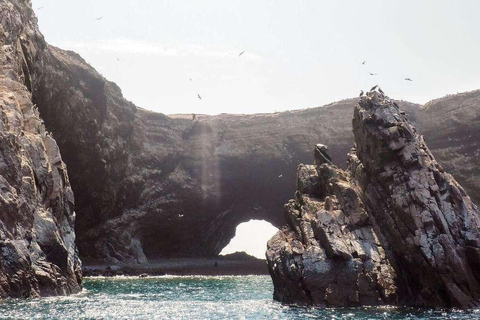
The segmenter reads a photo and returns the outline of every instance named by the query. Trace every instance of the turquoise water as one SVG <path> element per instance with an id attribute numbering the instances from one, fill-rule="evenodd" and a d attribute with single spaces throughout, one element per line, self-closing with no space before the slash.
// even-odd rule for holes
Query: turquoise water
<path id="1" fill-rule="evenodd" d="M 190 276 L 166 276 L 162 277 L 150 277 L 141 279 L 132 277 L 102 278 L 85 278 L 85 291 L 75 296 L 24 300 L 9 300 L 0 302 L 0 319 L 471 319 L 480 318 L 480 310 L 467 311 L 440 311 L 409 309 L 383 308 L 330 309 L 324 310 L 309 308 L 288 307 L 272 301 L 272 284 L 269 276 Z"/>

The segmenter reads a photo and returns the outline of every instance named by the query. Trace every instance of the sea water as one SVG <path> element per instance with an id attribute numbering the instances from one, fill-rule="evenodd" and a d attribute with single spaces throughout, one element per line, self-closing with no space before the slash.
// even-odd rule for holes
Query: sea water
<path id="1" fill-rule="evenodd" d="M 480 310 L 461 311 L 457 310 L 431 310 L 407 308 L 341 308 L 321 309 L 284 306 L 272 300 L 273 287 L 269 276 L 163 276 L 146 278 L 126 277 L 104 278 L 105 277 L 84 278 L 84 289 L 82 293 L 70 296 L 23 300 L 10 300 L 0 301 L 0 319 L 471 319 L 480 318 Z"/>

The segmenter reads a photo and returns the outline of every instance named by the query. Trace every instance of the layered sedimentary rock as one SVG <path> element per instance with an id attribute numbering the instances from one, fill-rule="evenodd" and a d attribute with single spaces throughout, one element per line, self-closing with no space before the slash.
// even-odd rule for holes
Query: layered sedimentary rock
<path id="1" fill-rule="evenodd" d="M 75 293 L 81 289 L 81 266 L 75 245 L 74 222 L 74 198 L 66 170 L 66 166 L 62 160 L 57 144 L 47 131 L 31 98 L 31 87 L 35 77 L 32 70 L 45 44 L 37 29 L 36 22 L 28 1 L 0 1 L 0 196 L 0 298 L 13 297 L 31 297 Z"/>
<path id="2" fill-rule="evenodd" d="M 424 141 L 397 106 L 380 92 L 368 92 L 355 107 L 353 126 L 356 148 L 349 154 L 347 171 L 341 170 L 324 157 L 325 148 L 317 147 L 314 166 L 300 166 L 298 170 L 297 191 L 294 198 L 285 207 L 288 224 L 268 242 L 267 259 L 275 289 L 274 298 L 287 303 L 311 304 L 319 306 L 347 306 L 391 304 L 470 308 L 480 305 L 480 220 L 479 211 L 460 185 L 435 160 Z"/>

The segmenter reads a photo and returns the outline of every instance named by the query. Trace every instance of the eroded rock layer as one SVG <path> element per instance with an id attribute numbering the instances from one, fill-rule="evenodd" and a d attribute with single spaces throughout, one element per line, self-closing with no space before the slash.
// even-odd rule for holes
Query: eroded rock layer
<path id="1" fill-rule="evenodd" d="M 396 104 L 381 93 L 372 91 L 362 98 L 355 107 L 353 126 L 356 148 L 349 154 L 347 171 L 342 171 L 321 155 L 327 151 L 319 145 L 315 153 L 315 166 L 299 166 L 295 198 L 284 207 L 288 224 L 268 242 L 267 258 L 275 289 L 274 298 L 287 303 L 311 304 L 319 306 L 351 306 L 388 304 L 471 308 L 480 304 L 480 230 L 480 218 L 478 210 L 460 185 L 435 160 L 424 141 Z"/>
<path id="2" fill-rule="evenodd" d="M 45 45 L 43 38 L 37 30 L 36 21 L 28 1 L 2 1 L 0 3 L 0 209 L 0 298 L 13 297 L 31 297 L 75 293 L 81 290 L 81 266 L 75 245 L 74 222 L 74 199 L 67 173 L 56 142 L 46 130 L 37 110 L 32 102 L 30 90 L 35 76 L 31 71 Z"/>

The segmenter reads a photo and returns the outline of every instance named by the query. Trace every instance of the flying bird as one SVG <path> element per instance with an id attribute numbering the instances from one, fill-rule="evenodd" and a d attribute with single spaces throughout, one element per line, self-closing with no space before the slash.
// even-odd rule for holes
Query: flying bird
<path id="1" fill-rule="evenodd" d="M 37 11 L 43 9 L 44 7 L 43 6 L 38 8 L 37 7 Z"/>
<path id="2" fill-rule="evenodd" d="M 405 78 L 406 81 L 414 81 L 410 78 Z"/>
<path id="3" fill-rule="evenodd" d="M 280 173 L 279 178 L 283 177 L 282 173 L 281 175 Z"/>
<path id="4" fill-rule="evenodd" d="M 363 89 L 362 91 L 361 89 L 359 97 L 362 97 L 364 93 Z"/>
<path id="5" fill-rule="evenodd" d="M 373 73 L 369 72 L 369 73 L 371 76 L 376 75 L 377 75 L 377 73 Z"/>
<path id="6" fill-rule="evenodd" d="M 190 78 L 190 81 L 192 81 L 192 78 Z"/>
<path id="7" fill-rule="evenodd" d="M 99 17 L 94 19 L 98 21 L 103 19 L 103 16 Z"/>
<path id="8" fill-rule="evenodd" d="M 198 93 L 197 95 L 200 100 L 202 99 L 200 95 Z"/>
<path id="9" fill-rule="evenodd" d="M 363 61 L 362 64 L 363 65 L 367 62 L 365 61 Z"/>
<path id="10" fill-rule="evenodd" d="M 239 56 L 240 56 L 246 51 L 241 51 L 243 52 L 240 52 Z"/>
<path id="11" fill-rule="evenodd" d="M 117 61 L 121 61 L 118 57 L 117 60 Z"/>
<path id="12" fill-rule="evenodd" d="M 378 86 L 379 85 L 376 85 L 370 89 L 370 91 L 374 91 Z"/>

